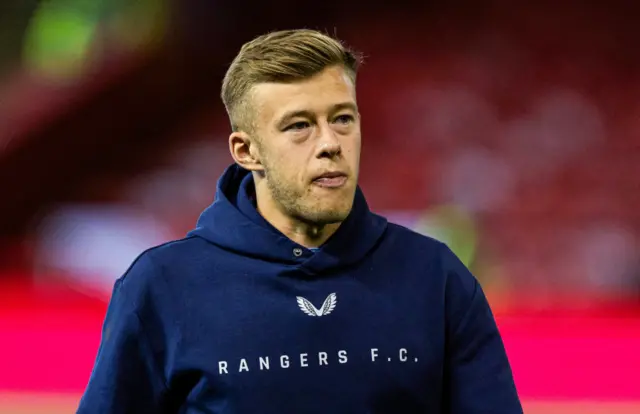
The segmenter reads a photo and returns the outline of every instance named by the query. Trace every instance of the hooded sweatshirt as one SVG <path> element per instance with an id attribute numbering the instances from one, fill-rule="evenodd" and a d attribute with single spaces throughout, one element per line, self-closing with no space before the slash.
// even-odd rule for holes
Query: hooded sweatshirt
<path id="1" fill-rule="evenodd" d="M 313 251 L 293 242 L 268 223 L 256 210 L 254 182 L 250 173 L 234 165 L 228 168 L 219 180 L 215 201 L 202 214 L 195 229 L 183 239 L 155 247 L 141 254 L 114 286 L 93 371 L 79 406 L 79 414 L 177 413 L 192 414 L 339 414 L 343 413 L 515 414 L 522 412 L 506 353 L 489 305 L 476 279 L 444 244 L 391 223 L 370 211 L 361 190 L 357 190 L 351 213 L 325 245 Z"/>

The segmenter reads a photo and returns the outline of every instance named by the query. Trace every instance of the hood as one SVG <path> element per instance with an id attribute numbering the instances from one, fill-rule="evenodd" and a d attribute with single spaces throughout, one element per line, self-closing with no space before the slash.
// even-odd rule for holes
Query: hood
<path id="1" fill-rule="evenodd" d="M 355 264 L 365 257 L 376 245 L 385 232 L 387 225 L 386 219 L 371 212 L 361 191 L 357 188 L 352 211 L 336 232 L 320 249 L 314 252 L 292 241 L 265 220 L 258 212 L 255 206 L 255 191 L 252 173 L 234 164 L 227 168 L 218 181 L 215 200 L 201 215 L 194 230 L 188 235 L 200 237 L 224 249 L 248 256 L 298 269 L 312 275 L 324 273 Z"/>

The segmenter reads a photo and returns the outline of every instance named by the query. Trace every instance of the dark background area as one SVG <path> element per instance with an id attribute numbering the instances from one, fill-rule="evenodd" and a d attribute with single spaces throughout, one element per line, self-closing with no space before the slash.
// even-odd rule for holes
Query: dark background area
<path id="1" fill-rule="evenodd" d="M 447 242 L 482 282 L 501 323 L 519 387 L 533 412 L 585 412 L 581 401 L 601 400 L 616 403 L 593 412 L 633 413 L 640 395 L 629 376 L 638 369 L 640 282 L 640 103 L 640 6 L 631 1 L 597 2 L 424 1 L 362 4 L 329 0 L 320 3 L 183 0 L 100 1 L 54 0 L 46 2 L 11 0 L 0 4 L 0 317 L 1 366 L 26 366 L 23 375 L 0 377 L 0 405 L 22 413 L 20 392 L 56 393 L 68 396 L 54 402 L 42 396 L 30 399 L 69 413 L 92 362 L 110 286 L 134 257 L 147 247 L 185 234 L 213 197 L 217 176 L 231 161 L 225 142 L 230 128 L 219 95 L 222 76 L 242 43 L 270 30 L 306 27 L 332 32 L 367 56 L 358 81 L 359 104 L 363 117 L 363 150 L 361 184 L 373 209 L 404 225 Z M 52 372 L 66 371 L 62 378 L 33 380 L 28 367 L 44 367 Z M 51 352 L 37 357 L 24 355 L 33 341 L 52 343 Z M 569 402 L 548 405 L 548 400 Z"/>

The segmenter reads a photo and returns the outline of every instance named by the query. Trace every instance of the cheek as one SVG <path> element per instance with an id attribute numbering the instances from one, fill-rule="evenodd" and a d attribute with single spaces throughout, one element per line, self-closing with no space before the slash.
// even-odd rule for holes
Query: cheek
<path id="1" fill-rule="evenodd" d="M 346 145 L 343 147 L 348 156 L 349 161 L 358 161 L 360 156 L 361 144 L 361 140 L 359 135 L 357 136 L 351 137 L 346 141 Z"/>
<path id="2" fill-rule="evenodd" d="M 289 151 L 285 151 L 282 156 L 274 157 L 269 159 L 269 169 L 278 177 L 279 181 L 290 183 L 294 185 L 303 178 L 304 170 L 301 164 L 303 160 Z"/>

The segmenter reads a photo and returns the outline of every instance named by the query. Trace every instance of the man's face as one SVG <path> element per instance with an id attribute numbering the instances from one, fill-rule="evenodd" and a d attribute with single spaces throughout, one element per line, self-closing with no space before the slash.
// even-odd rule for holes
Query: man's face
<path id="1" fill-rule="evenodd" d="M 281 211 L 289 216 L 305 222 L 322 225 L 341 222 L 347 217 L 352 207 L 358 178 L 361 141 L 359 116 L 356 104 L 355 86 L 342 67 L 331 67 L 311 78 L 294 83 L 268 83 L 256 85 L 252 93 L 252 100 L 255 111 L 255 130 L 261 162 L 264 169 L 264 179 L 269 195 Z"/>

